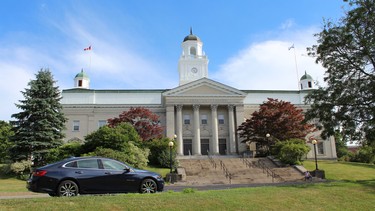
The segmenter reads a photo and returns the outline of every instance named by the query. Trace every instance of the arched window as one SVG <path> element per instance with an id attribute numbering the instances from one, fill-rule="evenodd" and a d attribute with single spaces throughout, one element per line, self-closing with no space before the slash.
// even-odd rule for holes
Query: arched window
<path id="1" fill-rule="evenodd" d="M 196 48 L 195 47 L 191 47 L 190 50 L 190 55 L 194 55 L 195 57 L 196 53 Z"/>

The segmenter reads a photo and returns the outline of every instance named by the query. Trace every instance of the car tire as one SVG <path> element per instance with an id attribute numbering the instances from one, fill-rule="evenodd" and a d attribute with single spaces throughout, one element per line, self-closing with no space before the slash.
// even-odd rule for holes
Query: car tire
<path id="1" fill-rule="evenodd" d="M 61 197 L 68 197 L 77 196 L 79 192 L 79 189 L 77 184 L 73 181 L 69 180 L 64 180 L 66 181 L 63 181 L 59 184 L 57 192 L 57 195 Z"/>
<path id="2" fill-rule="evenodd" d="M 151 179 L 146 179 L 142 181 L 140 188 L 140 193 L 156 193 L 157 191 L 157 185 L 155 181 Z"/>

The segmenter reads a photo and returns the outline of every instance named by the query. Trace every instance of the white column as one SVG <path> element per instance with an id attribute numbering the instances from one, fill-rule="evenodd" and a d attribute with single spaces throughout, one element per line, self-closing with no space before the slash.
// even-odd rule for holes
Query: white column
<path id="1" fill-rule="evenodd" d="M 182 110 L 183 106 L 181 105 L 176 105 L 176 111 L 177 109 L 176 116 L 176 126 L 177 128 L 176 132 L 177 138 L 177 154 L 179 155 L 183 155 L 183 148 L 182 125 Z"/>
<path id="2" fill-rule="evenodd" d="M 242 105 L 236 105 L 235 110 L 235 114 L 234 114 L 236 122 L 235 123 L 235 132 L 236 130 L 236 126 L 237 126 L 241 125 L 244 121 L 244 106 Z M 246 150 L 246 144 L 241 142 L 244 140 L 240 138 L 237 132 L 235 134 L 236 140 L 236 144 L 237 152 L 241 154 L 242 152 Z"/>
<path id="3" fill-rule="evenodd" d="M 200 134 L 200 126 L 199 109 L 200 105 L 193 105 L 194 115 L 194 137 L 192 149 L 193 153 L 193 155 L 201 155 L 201 151 Z"/>
<path id="4" fill-rule="evenodd" d="M 166 108 L 166 136 L 170 138 L 173 138 L 176 133 L 175 128 L 175 109 L 173 105 L 168 105 Z"/>
<path id="5" fill-rule="evenodd" d="M 230 154 L 236 154 L 235 136 L 236 133 L 235 132 L 234 115 L 234 105 L 228 105 L 228 109 L 229 127 L 229 142 L 230 148 L 229 150 Z"/>
<path id="6" fill-rule="evenodd" d="M 218 105 L 211 105 L 212 127 L 212 138 L 210 142 L 210 152 L 214 154 L 219 154 L 219 149 L 218 132 L 218 126 L 217 109 Z"/>

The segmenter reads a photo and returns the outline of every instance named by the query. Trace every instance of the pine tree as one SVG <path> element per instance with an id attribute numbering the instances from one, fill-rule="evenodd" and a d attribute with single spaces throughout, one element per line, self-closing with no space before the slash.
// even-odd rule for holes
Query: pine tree
<path id="1" fill-rule="evenodd" d="M 43 165 L 43 157 L 48 151 L 50 149 L 60 146 L 64 137 L 63 131 L 66 119 L 62 111 L 62 105 L 60 104 L 61 94 L 57 86 L 53 86 L 55 82 L 49 69 L 41 69 L 36 75 L 36 80 L 31 80 L 28 84 L 29 88 L 26 88 L 25 91 L 21 91 L 25 99 L 19 101 L 20 103 L 15 105 L 22 111 L 11 116 L 17 120 L 12 122 L 14 126 L 14 136 L 10 139 L 14 144 L 11 150 L 11 156 L 14 161 L 27 160 L 33 157 L 35 166 Z"/>
<path id="2" fill-rule="evenodd" d="M 11 145 L 11 143 L 9 140 L 10 138 L 13 134 L 12 130 L 11 132 L 12 127 L 9 123 L 4 121 L 0 120 L 0 162 L 5 162 L 8 158 L 9 160 L 9 155 L 8 151 Z"/>

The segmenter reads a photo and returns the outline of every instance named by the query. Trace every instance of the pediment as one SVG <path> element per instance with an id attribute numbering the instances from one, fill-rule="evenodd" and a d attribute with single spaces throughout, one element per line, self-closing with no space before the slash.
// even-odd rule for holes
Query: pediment
<path id="1" fill-rule="evenodd" d="M 205 78 L 204 78 L 197 80 L 177 87 L 163 93 L 163 96 L 173 96 L 177 97 L 188 96 L 194 96 L 198 97 L 207 96 L 214 97 L 212 96 L 231 97 L 236 96 L 241 97 L 245 97 L 246 93 L 234 88 L 215 81 Z"/>

